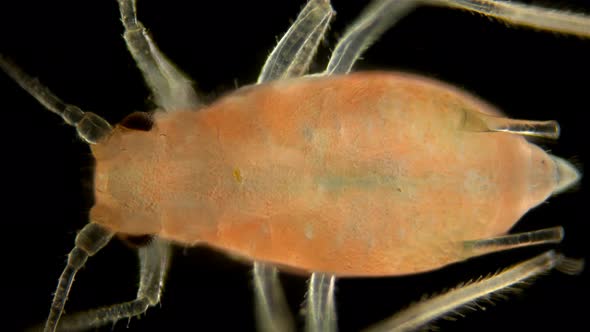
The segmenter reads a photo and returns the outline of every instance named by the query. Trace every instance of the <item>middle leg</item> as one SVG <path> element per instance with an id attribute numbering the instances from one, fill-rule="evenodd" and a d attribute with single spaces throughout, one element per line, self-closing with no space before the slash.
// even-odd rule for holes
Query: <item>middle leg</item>
<path id="1" fill-rule="evenodd" d="M 262 69 L 257 82 L 260 83 L 274 80 L 300 76 L 304 75 L 307 71 L 310 63 L 317 50 L 319 43 L 324 37 L 330 21 L 334 14 L 331 6 L 329 0 L 310 0 L 300 13 L 295 21 L 273 50 L 267 59 Z"/>
<path id="2" fill-rule="evenodd" d="M 309 280 L 309 285 L 307 294 L 306 309 L 306 332 L 337 332 L 337 318 L 334 294 L 335 284 L 335 277 L 334 275 L 317 272 L 314 272 Z"/>
<path id="3" fill-rule="evenodd" d="M 253 267 L 255 295 L 256 317 L 259 330 L 266 332 L 282 331 L 287 332 L 292 332 L 296 329 L 286 301 L 278 276 L 278 271 L 276 267 L 271 264 L 255 261 Z"/>

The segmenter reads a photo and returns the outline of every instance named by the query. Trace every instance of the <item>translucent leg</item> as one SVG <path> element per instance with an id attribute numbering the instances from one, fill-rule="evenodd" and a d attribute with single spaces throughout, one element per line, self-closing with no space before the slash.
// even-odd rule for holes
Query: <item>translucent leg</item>
<path id="1" fill-rule="evenodd" d="M 49 315 L 44 328 L 44 332 L 52 332 L 56 330 L 57 325 L 60 320 L 66 300 L 75 276 L 78 271 L 85 263 L 89 256 L 93 256 L 109 242 L 113 234 L 100 226 L 90 223 L 83 228 L 78 234 L 75 240 L 75 246 L 70 253 L 68 257 L 67 265 L 61 275 L 58 282 L 58 286 L 52 302 Z"/>
<path id="2" fill-rule="evenodd" d="M 445 293 L 415 304 L 384 321 L 366 330 L 373 332 L 389 331 L 390 332 L 413 331 L 436 319 L 482 299 L 489 298 L 491 294 L 497 293 L 525 280 L 539 275 L 554 268 L 567 270 L 568 273 L 579 272 L 582 266 L 580 261 L 566 258 L 551 251 L 518 264 L 504 271 L 492 276 L 462 285 Z"/>
<path id="3" fill-rule="evenodd" d="M 22 88 L 30 94 L 36 99 L 46 108 L 50 111 L 60 116 L 68 124 L 75 127 L 79 136 L 88 143 L 92 144 L 96 143 L 106 136 L 111 132 L 112 128 L 108 122 L 99 116 L 91 112 L 84 112 L 79 107 L 65 103 L 51 92 L 48 88 L 41 84 L 37 79 L 33 78 L 24 72 L 16 65 L 0 55 L 0 68 L 19 84 Z"/>
<path id="4" fill-rule="evenodd" d="M 142 314 L 150 307 L 159 303 L 162 289 L 169 264 L 170 250 L 170 245 L 160 240 L 156 239 L 146 246 L 139 249 L 140 271 L 140 281 L 139 288 L 136 299 L 128 302 L 117 304 L 80 313 L 69 316 L 64 316 L 58 327 L 58 330 L 69 331 L 83 330 L 98 326 L 124 318 L 130 318 Z"/>
<path id="5" fill-rule="evenodd" d="M 489 0 L 375 0 L 346 31 L 334 50 L 326 70 L 327 74 L 347 73 L 365 50 L 387 30 L 418 5 L 432 5 L 459 8 L 478 13 L 504 21 L 511 24 L 524 26 L 549 31 L 577 35 L 590 38 L 590 16 L 577 13 L 573 13 L 512 2 Z"/>
<path id="6" fill-rule="evenodd" d="M 141 22 L 137 20 L 135 0 L 118 0 L 123 24 L 125 28 L 124 38 L 130 52 L 134 58 L 155 98 L 156 104 L 166 111 L 172 111 L 182 109 L 192 109 L 198 106 L 198 100 L 192 86 L 192 82 L 185 76 L 161 53 Z"/>
<path id="7" fill-rule="evenodd" d="M 550 31 L 576 35 L 586 37 L 590 37 L 590 16 L 579 13 L 575 13 L 554 9 L 546 8 L 514 2 L 491 0 L 427 0 L 429 3 L 449 6 L 464 9 L 475 12 L 501 20 L 511 24 L 523 26 Z"/>
<path id="8" fill-rule="evenodd" d="M 268 57 L 265 63 L 258 79 L 258 83 L 285 78 L 304 75 L 307 71 L 310 63 L 317 50 L 319 43 L 323 38 L 330 21 L 334 14 L 331 6 L 329 0 L 310 0 L 300 13 L 297 19 L 291 26 Z"/>
<path id="9" fill-rule="evenodd" d="M 312 274 L 309 281 L 309 287 L 307 295 L 306 314 L 306 332 L 337 332 L 337 320 L 334 295 L 335 281 L 335 276 L 317 272 Z"/>
<path id="10" fill-rule="evenodd" d="M 257 322 L 259 330 L 265 332 L 283 331 L 288 332 L 295 330 L 293 319 L 289 311 L 282 288 L 279 281 L 277 268 L 272 265 L 260 262 L 254 262 L 253 270 L 254 276 L 256 310 Z"/>
<path id="11" fill-rule="evenodd" d="M 419 4 L 417 0 L 376 0 L 364 10 L 361 14 L 347 29 L 345 33 L 336 46 L 333 52 L 325 72 L 327 75 L 348 73 L 361 54 L 387 30 Z"/>

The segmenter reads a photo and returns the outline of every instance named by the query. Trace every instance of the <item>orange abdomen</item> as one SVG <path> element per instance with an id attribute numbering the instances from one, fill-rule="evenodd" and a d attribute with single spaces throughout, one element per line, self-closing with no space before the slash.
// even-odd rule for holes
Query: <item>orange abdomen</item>
<path id="1" fill-rule="evenodd" d="M 531 155 L 541 151 L 518 135 L 494 132 L 476 132 L 464 129 L 465 120 L 482 113 L 495 114 L 489 107 L 476 99 L 441 83 L 403 74 L 381 73 L 358 73 L 344 76 L 300 78 L 244 88 L 199 111 L 184 111 L 155 114 L 155 126 L 147 133 L 118 128 L 109 140 L 93 148 L 97 161 L 96 186 L 96 205 L 91 212 L 92 220 L 120 232 L 134 234 L 154 233 L 164 238 L 186 244 L 204 243 L 250 259 L 266 261 L 308 271 L 330 272 L 339 275 L 398 275 L 434 269 L 464 258 L 463 241 L 504 234 L 528 210 L 546 198 L 552 188 L 530 189 Z"/>

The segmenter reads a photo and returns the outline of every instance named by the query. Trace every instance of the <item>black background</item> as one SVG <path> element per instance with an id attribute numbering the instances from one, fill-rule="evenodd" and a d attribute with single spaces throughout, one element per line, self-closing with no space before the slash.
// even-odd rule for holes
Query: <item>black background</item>
<path id="1" fill-rule="evenodd" d="M 497 105 L 513 118 L 558 119 L 563 129 L 559 142 L 543 142 L 546 149 L 576 162 L 581 167 L 589 162 L 586 114 L 589 110 L 590 62 L 590 40 L 522 29 L 509 29 L 503 24 L 464 12 L 434 8 L 421 8 L 400 22 L 369 50 L 354 69 L 404 70 L 451 82 Z M 91 183 L 89 150 L 63 121 L 46 110 L 4 75 L 0 75 L 0 107 L 3 118 L 2 145 L 3 232 L 2 295 L 2 330 L 15 332 L 45 319 L 56 283 L 77 230 L 86 223 L 89 201 L 85 186 Z M 68 1 L 3 2 L 0 6 L 0 52 L 14 60 L 30 74 L 37 77 L 64 100 L 101 115 L 114 124 L 134 110 L 150 110 L 149 94 L 121 38 L 122 30 L 115 1 Z M 163 52 L 196 81 L 199 90 L 212 97 L 254 81 L 269 51 L 297 14 L 304 1 L 205 1 L 139 1 L 139 14 Z M 161 306 L 150 309 L 144 318 L 131 320 L 128 331 L 210 331 L 220 330 L 251 331 L 254 326 L 249 266 L 207 250 L 178 248 L 175 254 Z M 572 330 L 588 326 L 588 271 L 573 277 L 553 272 L 526 287 L 521 294 L 513 294 L 482 311 L 472 312 L 455 322 L 442 321 L 434 324 L 444 331 L 473 331 Z M 383 318 L 426 293 L 432 293 L 540 253 L 547 247 L 487 256 L 425 275 L 396 278 L 339 280 L 337 298 L 341 331 L 354 331 Z M 136 293 L 137 264 L 133 251 L 116 241 L 88 263 L 78 276 L 66 308 L 70 312 L 131 299 Z M 585 179 L 577 190 L 553 198 L 524 217 L 514 230 L 523 231 L 563 224 L 567 239 L 557 247 L 568 255 L 588 258 L 587 184 Z M 332 47 L 345 26 L 359 13 L 367 1 L 332 1 L 337 14 L 325 44 Z M 284 283 L 293 311 L 300 307 L 305 289 L 305 278 L 285 275 Z M 555 7 L 590 12 L 590 5 L 583 0 L 545 1 Z M 312 69 L 320 71 L 329 54 L 325 46 Z M 113 331 L 125 331 L 126 321 L 117 323 Z"/>

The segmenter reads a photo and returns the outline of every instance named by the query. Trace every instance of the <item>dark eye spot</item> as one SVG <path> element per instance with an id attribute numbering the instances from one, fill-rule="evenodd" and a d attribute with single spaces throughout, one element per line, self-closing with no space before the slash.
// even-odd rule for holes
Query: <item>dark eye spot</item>
<path id="1" fill-rule="evenodd" d="M 129 129 L 143 131 L 150 131 L 153 126 L 153 120 L 151 115 L 147 113 L 143 112 L 134 112 L 125 117 L 120 123 L 120 125 Z"/>
<path id="2" fill-rule="evenodd" d="M 145 246 L 149 244 L 153 238 L 153 235 L 136 235 L 118 234 L 119 238 L 127 245 L 132 248 L 140 248 Z"/>

